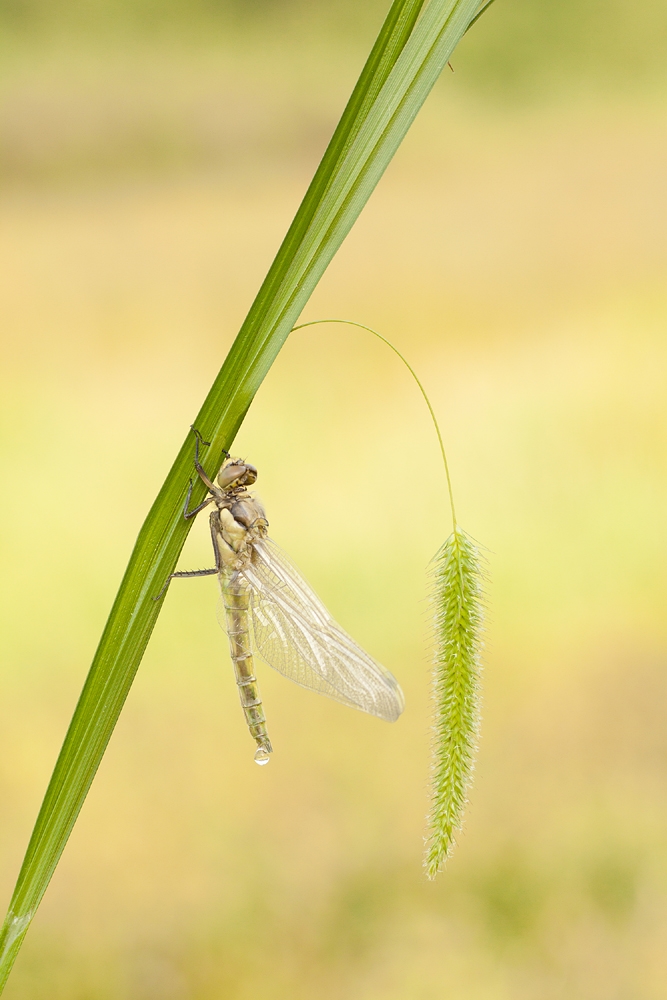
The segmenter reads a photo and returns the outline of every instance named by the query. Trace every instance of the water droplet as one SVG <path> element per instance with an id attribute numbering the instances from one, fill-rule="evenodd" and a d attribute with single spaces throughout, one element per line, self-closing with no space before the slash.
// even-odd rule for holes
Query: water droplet
<path id="1" fill-rule="evenodd" d="M 270 759 L 270 755 L 271 751 L 265 746 L 259 746 L 256 752 L 255 751 L 254 759 L 257 764 L 261 766 L 267 765 Z"/>

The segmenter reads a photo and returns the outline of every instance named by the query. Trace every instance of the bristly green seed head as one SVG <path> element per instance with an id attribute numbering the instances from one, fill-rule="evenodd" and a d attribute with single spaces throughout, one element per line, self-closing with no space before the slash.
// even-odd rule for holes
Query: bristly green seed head
<path id="1" fill-rule="evenodd" d="M 433 670 L 433 695 L 435 703 L 432 749 L 432 798 L 424 863 L 428 877 L 432 880 L 442 868 L 455 843 L 455 832 L 460 829 L 474 766 L 480 718 L 480 684 L 484 602 L 483 582 L 484 576 L 477 546 L 456 527 L 434 558 L 434 582 L 433 595 L 436 647 Z"/>

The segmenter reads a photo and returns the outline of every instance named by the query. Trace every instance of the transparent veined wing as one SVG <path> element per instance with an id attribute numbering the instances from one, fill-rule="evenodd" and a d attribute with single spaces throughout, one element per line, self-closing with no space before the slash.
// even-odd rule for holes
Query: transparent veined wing
<path id="1" fill-rule="evenodd" d="M 250 587 L 251 626 L 256 649 L 269 665 L 298 684 L 347 705 L 389 721 L 395 721 L 404 709 L 403 694 L 395 678 L 360 647 L 332 618 L 322 603 L 279 547 L 268 538 L 254 543 L 252 560 L 248 568 L 239 571 Z"/>

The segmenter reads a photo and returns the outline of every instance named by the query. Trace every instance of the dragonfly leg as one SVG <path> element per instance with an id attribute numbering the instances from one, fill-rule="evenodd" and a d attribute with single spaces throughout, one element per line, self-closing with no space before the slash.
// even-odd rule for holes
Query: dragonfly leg
<path id="1" fill-rule="evenodd" d="M 195 457 L 198 462 L 199 456 L 199 443 L 206 447 L 210 447 L 210 442 L 204 441 L 203 437 L 196 427 L 193 425 L 191 425 L 191 429 L 195 436 Z"/>
<path id="2" fill-rule="evenodd" d="M 207 447 L 211 444 L 203 440 L 201 433 L 192 425 L 192 429 L 195 435 L 195 458 L 194 462 L 195 468 L 200 478 L 212 493 L 216 495 L 220 494 L 220 490 L 210 480 L 202 466 L 199 459 L 199 449 L 200 443 Z M 224 448 L 223 453 L 229 458 L 229 453 Z"/>
<path id="3" fill-rule="evenodd" d="M 165 592 L 172 578 L 188 578 L 201 577 L 213 575 L 217 575 L 219 571 L 217 568 L 188 571 L 177 571 L 170 574 L 161 590 L 157 596 L 152 599 L 157 602 Z"/>
<path id="4" fill-rule="evenodd" d="M 183 515 L 186 520 L 190 519 L 196 515 L 215 499 L 213 496 L 209 496 L 200 504 L 191 510 L 188 510 L 193 488 L 193 482 L 190 478 L 188 490 L 183 510 Z"/>
<path id="5" fill-rule="evenodd" d="M 190 578 L 207 576 L 219 574 L 221 570 L 220 558 L 218 548 L 216 544 L 216 533 L 215 524 L 218 511 L 214 511 L 211 515 L 210 525 L 216 564 L 214 568 L 202 570 L 184 571 L 176 571 L 170 574 L 159 594 L 154 598 L 155 602 L 161 598 L 167 588 L 172 578 Z"/>

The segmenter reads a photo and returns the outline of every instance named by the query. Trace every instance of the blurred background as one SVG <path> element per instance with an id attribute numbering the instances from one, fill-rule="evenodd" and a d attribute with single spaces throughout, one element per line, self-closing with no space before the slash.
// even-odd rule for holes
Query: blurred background
<path id="1" fill-rule="evenodd" d="M 260 677 L 275 754 L 268 769 L 255 767 L 216 610 L 215 580 L 174 584 L 105 760 L 5 992 L 9 1000 L 440 1000 L 660 1000 L 667 984 L 667 197 L 667 8 L 658 0 L 498 0 L 462 44 L 303 317 L 348 317 L 374 326 L 407 354 L 432 394 L 448 448 L 461 524 L 487 548 L 489 601 L 482 741 L 465 829 L 444 875 L 430 885 L 420 869 L 428 784 L 429 630 L 427 563 L 450 529 L 434 431 L 416 389 L 391 353 L 364 332 L 329 325 L 294 334 L 268 376 L 237 439 L 237 450 L 256 464 L 272 531 L 345 627 L 398 676 L 407 696 L 407 712 L 394 727 L 316 697 L 264 669 Z M 138 529 L 280 243 L 384 16 L 386 0 L 5 0 L 0 17 L 2 391 L 0 395 L 0 890 L 8 901 L 49 775 Z M 206 523 L 193 529 L 180 566 L 210 565 Z"/>

